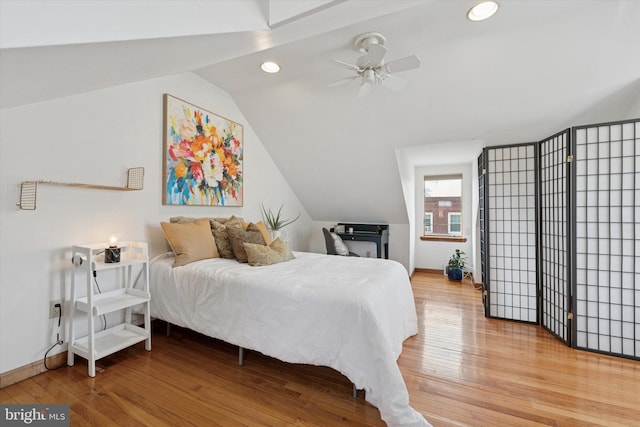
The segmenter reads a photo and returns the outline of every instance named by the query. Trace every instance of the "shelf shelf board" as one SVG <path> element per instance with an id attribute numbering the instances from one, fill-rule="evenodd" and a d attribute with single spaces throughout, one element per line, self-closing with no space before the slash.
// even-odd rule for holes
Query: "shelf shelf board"
<path id="1" fill-rule="evenodd" d="M 126 289 L 118 289 L 93 296 L 93 315 L 100 315 L 131 307 L 136 305 L 148 302 L 150 299 L 150 293 L 136 289 L 128 288 Z M 83 312 L 88 313 L 90 309 L 87 297 L 83 297 L 76 300 L 76 308 Z"/>
<path id="2" fill-rule="evenodd" d="M 94 261 L 94 267 L 96 271 L 99 271 L 109 269 L 119 268 L 126 267 L 131 265 L 135 265 L 148 262 L 147 258 L 140 258 L 125 256 L 119 262 L 115 263 L 105 263 L 102 259 Z"/>
<path id="3" fill-rule="evenodd" d="M 146 330 L 137 326 L 129 324 L 120 324 L 109 329 L 95 333 L 94 340 L 94 352 L 96 360 L 121 350 L 149 338 L 149 332 Z M 74 353 L 86 359 L 89 359 L 88 336 L 76 340 L 73 344 L 73 349 Z"/>

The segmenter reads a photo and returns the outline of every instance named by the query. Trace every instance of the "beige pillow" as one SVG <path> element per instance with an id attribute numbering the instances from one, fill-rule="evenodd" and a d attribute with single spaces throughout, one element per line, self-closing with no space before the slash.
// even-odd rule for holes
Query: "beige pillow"
<path id="1" fill-rule="evenodd" d="M 261 232 L 255 224 L 250 223 L 245 231 L 242 227 L 227 227 L 227 231 L 234 255 L 237 260 L 242 263 L 248 262 L 247 254 L 243 246 L 244 243 L 252 243 L 262 245 L 266 244 Z"/>
<path id="2" fill-rule="evenodd" d="M 206 218 L 198 218 L 181 216 L 177 216 L 175 217 L 171 217 L 170 219 L 170 223 L 180 223 L 178 224 L 191 223 L 204 219 Z"/>
<path id="3" fill-rule="evenodd" d="M 237 221 L 244 222 L 243 218 L 233 215 L 230 217 L 219 217 L 211 218 L 214 220 L 224 225 L 228 225 L 226 224 L 228 221 L 232 221 L 232 223 Z"/>
<path id="4" fill-rule="evenodd" d="M 242 227 L 246 229 L 244 225 L 244 221 L 241 217 L 237 217 L 232 215 L 225 223 L 224 221 L 224 225 L 229 227 L 230 226 L 237 226 Z"/>
<path id="5" fill-rule="evenodd" d="M 233 221 L 227 220 L 224 225 L 215 219 L 210 219 L 211 228 L 220 257 L 228 259 L 233 259 L 235 258 L 227 230 L 230 227 L 242 228 L 240 221 Z"/>
<path id="6" fill-rule="evenodd" d="M 223 224 L 229 220 L 229 218 L 207 218 L 210 222 L 211 232 L 215 240 L 216 246 L 220 257 L 224 258 L 235 259 Z M 170 222 L 179 224 L 192 223 L 206 218 L 200 217 L 198 218 L 181 216 L 170 217 Z M 232 216 L 231 218 L 236 218 Z"/>
<path id="7" fill-rule="evenodd" d="M 214 238 L 211 232 L 209 221 L 206 217 L 193 222 L 179 223 L 174 223 L 160 222 L 165 236 L 175 255 L 174 267 L 185 265 L 192 262 L 204 259 L 213 258 L 218 258 L 219 255 Z"/>
<path id="8" fill-rule="evenodd" d="M 260 221 L 255 224 L 262 234 L 265 241 L 266 245 L 270 245 L 271 244 L 273 240 L 272 241 L 271 235 L 263 221 Z"/>
<path id="9" fill-rule="evenodd" d="M 247 254 L 249 266 L 263 266 L 270 265 L 286 261 L 295 258 L 293 254 L 285 242 L 278 238 L 275 239 L 269 246 L 259 245 L 260 244 L 244 243 L 243 245 Z"/>

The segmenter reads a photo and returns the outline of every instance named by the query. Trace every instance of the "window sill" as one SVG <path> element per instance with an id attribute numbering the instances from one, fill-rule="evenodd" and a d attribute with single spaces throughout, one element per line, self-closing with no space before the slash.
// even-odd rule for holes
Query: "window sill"
<path id="1" fill-rule="evenodd" d="M 435 241 L 458 242 L 466 242 L 467 238 L 463 236 L 458 236 L 436 235 L 427 235 L 429 236 L 422 235 L 424 236 L 420 236 L 420 240 L 425 241 Z"/>

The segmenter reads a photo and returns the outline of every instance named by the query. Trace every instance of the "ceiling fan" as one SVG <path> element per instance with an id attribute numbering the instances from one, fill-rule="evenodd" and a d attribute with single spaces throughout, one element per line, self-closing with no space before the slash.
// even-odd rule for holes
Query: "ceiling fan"
<path id="1" fill-rule="evenodd" d="M 356 75 L 338 80 L 329 84 L 329 86 L 335 86 L 359 79 L 360 81 L 359 96 L 364 96 L 370 93 L 372 86 L 378 84 L 397 90 L 404 88 L 406 81 L 392 74 L 395 73 L 415 69 L 419 67 L 421 62 L 418 56 L 414 54 L 385 63 L 384 58 L 387 52 L 385 45 L 386 39 L 382 34 L 375 32 L 367 32 L 356 37 L 354 41 L 354 46 L 358 51 L 366 53 L 357 60 L 355 64 L 351 64 L 338 60 L 334 60 L 335 64 L 356 72 Z"/>

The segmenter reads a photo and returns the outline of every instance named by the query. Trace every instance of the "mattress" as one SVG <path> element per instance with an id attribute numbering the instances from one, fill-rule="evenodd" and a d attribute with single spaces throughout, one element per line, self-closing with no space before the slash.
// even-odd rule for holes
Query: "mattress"
<path id="1" fill-rule="evenodd" d="M 358 388 L 366 391 L 364 398 L 379 409 L 383 420 L 390 426 L 429 426 L 423 416 L 410 407 L 408 393 L 397 363 L 405 339 L 417 333 L 417 319 L 413 295 L 407 272 L 400 263 L 390 260 L 336 256 L 299 252 L 295 252 L 295 259 L 275 265 L 256 267 L 223 258 L 208 259 L 173 268 L 173 255 L 169 253 L 155 258 L 150 265 L 151 301 L 151 316 L 290 363 L 301 363 L 331 367 L 349 378 Z"/>

